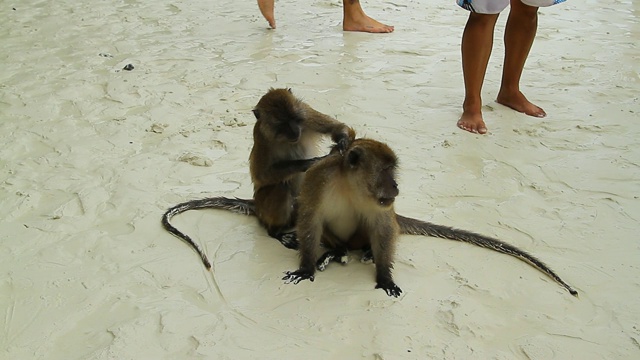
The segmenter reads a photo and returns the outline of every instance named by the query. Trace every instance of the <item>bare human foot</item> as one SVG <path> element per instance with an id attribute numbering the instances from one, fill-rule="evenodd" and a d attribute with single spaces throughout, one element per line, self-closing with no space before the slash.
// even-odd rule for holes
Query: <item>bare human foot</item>
<path id="1" fill-rule="evenodd" d="M 263 16 L 268 22 L 271 28 L 274 29 L 276 28 L 276 23 L 274 15 L 274 1 L 276 0 L 257 0 L 258 5 L 261 12 Z"/>
<path id="2" fill-rule="evenodd" d="M 464 111 L 457 123 L 457 126 L 462 129 L 468 131 L 472 133 L 485 134 L 487 130 L 486 126 L 483 120 L 482 112 Z"/>
<path id="3" fill-rule="evenodd" d="M 383 24 L 372 18 L 368 16 L 362 12 L 357 14 L 349 14 L 345 13 L 343 21 L 343 31 L 363 32 L 372 33 L 390 33 L 394 31 L 394 28 L 395 27 Z"/>
<path id="4" fill-rule="evenodd" d="M 530 116 L 541 118 L 545 117 L 547 115 L 543 109 L 532 103 L 519 91 L 512 92 L 500 91 L 497 97 L 496 102 L 520 112 Z"/>

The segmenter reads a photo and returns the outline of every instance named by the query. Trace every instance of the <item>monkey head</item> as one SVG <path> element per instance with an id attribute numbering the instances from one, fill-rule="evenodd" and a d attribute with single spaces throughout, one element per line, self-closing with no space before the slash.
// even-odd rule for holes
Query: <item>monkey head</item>
<path id="1" fill-rule="evenodd" d="M 301 137 L 304 117 L 303 110 L 299 100 L 293 95 L 291 89 L 275 89 L 271 88 L 259 101 L 253 111 L 257 121 L 257 126 L 259 126 L 263 134 L 273 141 L 295 143 L 299 141 Z"/>
<path id="2" fill-rule="evenodd" d="M 398 162 L 397 156 L 386 144 L 370 139 L 357 139 L 351 145 L 344 155 L 344 160 L 343 168 L 348 172 L 352 172 L 346 176 L 351 182 L 352 189 L 357 189 L 357 191 L 363 191 L 363 196 L 374 202 L 380 207 L 385 209 L 389 208 L 393 205 L 395 198 L 399 193 L 398 185 L 395 178 Z"/>

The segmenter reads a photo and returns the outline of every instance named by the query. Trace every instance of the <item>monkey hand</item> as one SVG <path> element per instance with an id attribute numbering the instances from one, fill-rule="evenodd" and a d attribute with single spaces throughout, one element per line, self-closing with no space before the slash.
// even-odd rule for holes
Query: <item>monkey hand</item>
<path id="1" fill-rule="evenodd" d="M 341 137 L 336 143 L 336 148 L 342 156 L 346 150 L 349 146 L 351 141 L 345 136 L 346 137 Z"/>
<path id="2" fill-rule="evenodd" d="M 382 289 L 386 292 L 388 296 L 398 297 L 402 292 L 402 290 L 392 281 L 387 281 L 383 282 L 378 282 L 375 288 L 378 289 L 378 288 Z"/>
<path id="3" fill-rule="evenodd" d="M 341 131 L 333 133 L 332 138 L 333 141 L 336 145 L 332 148 L 338 151 L 342 155 L 355 139 L 355 130 L 350 127 L 344 127 Z"/>
<path id="4" fill-rule="evenodd" d="M 312 282 L 314 281 L 314 277 L 313 273 L 307 270 L 299 269 L 300 270 L 292 271 L 286 271 L 285 276 L 281 279 L 284 280 L 286 284 L 292 284 L 290 283 L 297 284 L 303 280 L 309 280 Z"/>
<path id="5" fill-rule="evenodd" d="M 351 143 L 355 138 L 355 132 L 352 128 L 348 128 L 348 131 L 345 133 L 341 133 L 336 136 L 334 136 L 333 140 L 336 144 L 334 147 L 342 156 L 344 153 L 351 144 Z"/>

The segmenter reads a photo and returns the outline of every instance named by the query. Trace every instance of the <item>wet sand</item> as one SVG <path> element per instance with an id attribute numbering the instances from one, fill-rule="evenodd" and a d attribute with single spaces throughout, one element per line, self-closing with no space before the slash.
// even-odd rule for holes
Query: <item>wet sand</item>
<path id="1" fill-rule="evenodd" d="M 467 13 L 449 2 L 367 2 L 362 5 L 371 16 L 396 27 L 394 34 L 376 35 L 341 32 L 341 1 L 277 2 L 278 30 L 269 30 L 253 1 L 48 1 L 27 0 L 0 6 L 0 130 L 0 309 L 0 358 L 7 359 L 566 359 L 640 359 L 640 225 L 640 49 L 640 4 L 630 1 L 573 1 L 541 10 L 539 32 L 523 78 L 525 94 L 549 113 L 547 119 L 533 119 L 496 104 L 503 50 L 500 39 L 506 16 L 501 17 L 483 95 L 489 135 L 474 135 L 455 128 L 463 97 L 459 44 Z M 194 211 L 175 218 L 174 224 L 200 242 L 215 265 L 208 273 L 190 248 L 161 229 L 160 218 L 165 208 L 185 200 L 217 195 L 250 197 L 252 192 L 247 161 L 252 139 L 252 108 L 269 87 L 289 87 L 314 107 L 354 127 L 360 135 L 387 142 L 401 158 L 400 193 L 395 209 L 401 214 L 498 237 L 540 257 L 581 293 L 578 299 L 528 265 L 505 255 L 442 239 L 402 236 L 396 254 L 395 279 L 405 293 L 397 300 L 374 288 L 373 266 L 353 261 L 346 266 L 332 265 L 312 283 L 284 285 L 282 273 L 297 267 L 297 254 L 267 236 L 254 219 L 219 211 Z"/>

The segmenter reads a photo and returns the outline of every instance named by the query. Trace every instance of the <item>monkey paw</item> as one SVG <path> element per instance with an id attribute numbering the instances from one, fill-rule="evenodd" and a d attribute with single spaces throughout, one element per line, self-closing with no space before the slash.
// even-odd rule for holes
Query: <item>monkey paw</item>
<path id="1" fill-rule="evenodd" d="M 340 154 L 342 155 L 347 148 L 348 146 L 348 139 L 342 139 L 338 142 L 337 147 L 337 148 Z"/>
<path id="2" fill-rule="evenodd" d="M 292 232 L 288 233 L 280 234 L 277 239 L 280 241 L 282 245 L 289 249 L 296 250 L 299 248 L 299 242 L 297 238 L 297 234 L 295 232 Z"/>
<path id="3" fill-rule="evenodd" d="M 361 262 L 366 264 L 370 264 L 374 263 L 374 259 L 372 250 L 370 248 L 365 250 L 364 250 L 361 258 Z"/>
<path id="4" fill-rule="evenodd" d="M 398 297 L 402 292 L 402 291 L 396 284 L 391 281 L 390 282 L 378 283 L 377 284 L 375 288 L 378 289 L 378 288 L 382 289 L 386 292 L 388 296 Z"/>
<path id="5" fill-rule="evenodd" d="M 286 271 L 285 276 L 281 279 L 284 280 L 286 284 L 292 284 L 290 283 L 297 284 L 303 280 L 310 280 L 312 283 L 314 280 L 314 275 L 308 271 L 299 269 L 300 270 L 292 271 Z"/>
<path id="6" fill-rule="evenodd" d="M 335 254 L 334 256 L 333 252 L 329 251 L 322 255 L 320 259 L 318 261 L 316 265 L 317 270 L 322 271 L 324 271 L 330 262 L 334 259 Z"/>
<path id="7" fill-rule="evenodd" d="M 316 263 L 316 269 L 320 271 L 324 271 L 330 262 L 334 261 L 339 263 L 345 265 L 351 260 L 348 254 L 346 249 L 337 249 L 335 250 L 330 250 L 324 253 Z"/>

